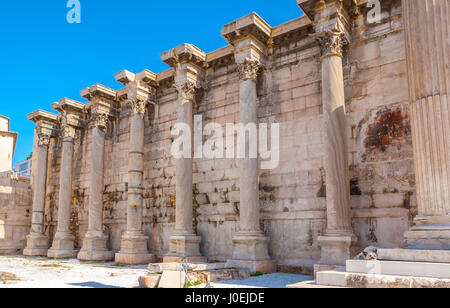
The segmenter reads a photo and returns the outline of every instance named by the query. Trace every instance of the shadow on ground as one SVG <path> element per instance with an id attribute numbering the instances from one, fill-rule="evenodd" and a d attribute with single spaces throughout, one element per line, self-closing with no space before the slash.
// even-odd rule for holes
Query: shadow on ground
<path id="1" fill-rule="evenodd" d="M 67 284 L 76 287 L 94 288 L 109 289 L 115 288 L 118 289 L 122 287 L 107 285 L 100 283 L 91 281 L 89 282 L 73 283 L 69 283 Z"/>

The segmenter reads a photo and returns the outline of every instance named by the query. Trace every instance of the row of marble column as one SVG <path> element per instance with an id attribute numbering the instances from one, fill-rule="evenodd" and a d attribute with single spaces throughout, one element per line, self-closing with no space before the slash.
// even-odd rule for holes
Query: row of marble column
<path id="1" fill-rule="evenodd" d="M 35 160 L 37 164 L 33 200 L 33 225 L 24 255 L 47 255 L 54 258 L 66 258 L 78 256 L 79 260 L 112 260 L 115 254 L 107 248 L 107 237 L 103 231 L 104 146 L 106 129 L 110 114 L 94 104 L 91 109 L 91 122 L 92 145 L 89 160 L 89 205 L 88 230 L 83 241 L 81 251 L 77 253 L 74 247 L 74 237 L 70 230 L 70 223 L 72 192 L 72 173 L 75 127 L 66 122 L 64 115 L 61 122 L 63 140 L 58 211 L 58 224 L 52 247 L 47 252 L 48 240 L 43 231 L 48 148 L 51 134 L 40 131 L 42 124 L 38 123 L 38 142 Z M 354 239 L 351 227 L 348 187 L 347 139 L 345 133 L 345 112 L 342 64 L 342 33 L 330 31 L 319 37 L 322 48 L 323 95 L 325 124 L 327 191 L 328 230 L 327 237 L 322 239 L 324 247 L 329 239 L 351 243 Z M 144 153 L 144 116 L 148 100 L 135 96 L 128 101 L 131 105 L 128 198 L 126 231 L 122 237 L 121 250 L 115 256 L 117 262 L 127 264 L 141 264 L 151 262 L 154 258 L 147 250 L 147 237 L 143 232 L 142 225 Z M 239 262 L 248 267 L 264 271 L 272 271 L 274 264 L 268 255 L 268 239 L 260 229 L 259 179 L 258 158 L 240 158 L 240 214 L 239 231 L 233 238 L 234 249 L 232 261 Z M 192 202 L 193 176 L 193 158 L 181 158 L 176 160 L 176 219 L 175 230 L 170 239 L 170 253 L 164 258 L 165 262 L 186 260 L 199 262 L 207 260 L 200 252 L 200 239 L 193 227 L 193 206 Z M 178 92 L 178 120 L 192 127 L 193 109 L 196 94 L 201 86 L 201 64 L 192 60 L 192 55 L 205 59 L 205 54 L 197 50 L 195 46 L 186 44 L 169 52 L 167 62 L 173 65 L 176 71 L 175 86 Z M 257 122 L 257 80 L 266 59 L 255 56 L 253 38 L 242 38 L 248 41 L 235 55 L 240 77 L 240 120 L 244 125 Z M 196 69 L 195 79 L 186 73 L 186 66 Z M 185 62 L 180 59 L 186 54 L 190 55 Z M 45 119 L 49 123 L 56 126 L 56 121 Z"/>

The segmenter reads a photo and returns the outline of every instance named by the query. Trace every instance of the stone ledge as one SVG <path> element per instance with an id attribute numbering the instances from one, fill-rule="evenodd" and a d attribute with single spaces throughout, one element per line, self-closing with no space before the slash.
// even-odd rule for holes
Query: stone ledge
<path id="1" fill-rule="evenodd" d="M 352 273 L 388 275 L 392 275 L 418 277 L 422 277 L 444 279 L 450 279 L 450 264 L 440 263 L 409 262 L 401 261 L 358 260 L 348 260 L 346 263 L 346 268 L 347 272 Z"/>
<path id="2" fill-rule="evenodd" d="M 399 261 L 421 262 L 442 263 L 450 263 L 450 250 L 428 250 L 390 249 L 377 249 L 378 260 Z"/>
<path id="3" fill-rule="evenodd" d="M 412 277 L 389 275 L 360 274 L 356 273 L 350 273 L 333 271 L 319 272 L 318 277 L 317 284 L 327 286 L 331 286 L 355 288 L 450 288 L 450 279 L 442 279 L 422 277 Z"/>

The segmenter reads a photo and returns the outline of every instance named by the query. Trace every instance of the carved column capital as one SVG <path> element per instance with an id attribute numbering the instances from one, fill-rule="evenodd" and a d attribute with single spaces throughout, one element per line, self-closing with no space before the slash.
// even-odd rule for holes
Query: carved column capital
<path id="1" fill-rule="evenodd" d="M 73 142 L 73 141 L 75 138 L 75 128 L 68 124 L 66 124 L 61 127 L 62 136 L 64 140 L 65 141 L 69 141 Z"/>
<path id="2" fill-rule="evenodd" d="M 38 137 L 38 146 L 41 147 L 48 147 L 50 143 L 51 134 L 43 132 L 39 132 Z"/>
<path id="3" fill-rule="evenodd" d="M 96 111 L 92 114 L 91 121 L 92 125 L 104 131 L 106 130 L 109 119 L 108 114 L 107 114 L 103 112 Z"/>
<path id="4" fill-rule="evenodd" d="M 237 63 L 239 71 L 239 77 L 241 81 L 251 80 L 256 81 L 259 72 L 261 68 L 261 64 L 260 61 L 246 58 L 243 63 Z"/>
<path id="5" fill-rule="evenodd" d="M 141 97 L 135 97 L 129 101 L 132 108 L 133 115 L 144 115 L 146 111 L 147 101 L 145 98 Z"/>
<path id="6" fill-rule="evenodd" d="M 322 57 L 335 56 L 343 57 L 343 47 L 349 42 L 345 39 L 345 35 L 343 31 L 339 30 L 326 30 L 321 33 L 317 34 L 313 36 L 318 42 L 320 47 Z"/>
<path id="7" fill-rule="evenodd" d="M 196 87 L 195 83 L 191 82 L 192 81 L 189 81 L 178 84 L 176 84 L 175 87 L 178 92 L 179 97 L 181 101 L 181 105 L 189 102 L 194 102 Z"/>

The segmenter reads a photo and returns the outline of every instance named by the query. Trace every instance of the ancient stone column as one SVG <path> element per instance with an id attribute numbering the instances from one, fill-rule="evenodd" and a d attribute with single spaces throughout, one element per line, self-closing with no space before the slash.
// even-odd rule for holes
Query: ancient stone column
<path id="1" fill-rule="evenodd" d="M 114 259 L 114 252 L 107 249 L 107 242 L 108 238 L 103 231 L 103 213 L 104 167 L 104 153 L 105 133 L 108 121 L 108 114 L 94 110 L 92 116 L 92 141 L 90 157 L 89 192 L 89 203 L 88 230 L 83 242 L 82 248 L 78 255 L 78 260 L 93 261 L 105 261 Z"/>
<path id="2" fill-rule="evenodd" d="M 57 231 L 54 237 L 52 246 L 48 253 L 48 257 L 53 258 L 69 258 L 76 257 L 77 252 L 74 248 L 75 237 L 70 230 L 70 224 L 72 201 L 72 169 L 75 129 L 66 123 L 63 123 L 62 130 L 63 145 L 62 146 L 62 160 L 60 170 L 60 180 L 59 197 L 58 212 Z"/>
<path id="3" fill-rule="evenodd" d="M 222 35 L 234 48 L 234 57 L 239 71 L 240 103 L 240 124 L 245 127 L 245 132 L 237 132 L 241 137 L 245 133 L 245 141 L 246 149 L 239 149 L 241 154 L 245 152 L 244 156 L 237 157 L 240 174 L 240 214 L 239 229 L 233 238 L 233 250 L 231 262 L 236 263 L 238 267 L 246 268 L 252 272 L 270 273 L 276 271 L 276 262 L 269 257 L 269 240 L 262 231 L 260 225 L 259 172 L 259 165 L 258 158 L 252 156 L 249 146 L 251 144 L 249 130 L 258 125 L 257 116 L 258 112 L 257 79 L 262 66 L 268 65 L 269 46 L 273 46 L 272 29 L 269 24 L 256 14 L 252 13 L 224 26 L 222 30 Z"/>
<path id="4" fill-rule="evenodd" d="M 130 138 L 128 182 L 127 228 L 125 233 L 122 237 L 121 248 L 120 252 L 116 254 L 115 259 L 117 263 L 126 264 L 144 264 L 152 262 L 154 256 L 149 254 L 147 246 L 148 236 L 144 235 L 142 226 L 143 206 L 143 185 L 144 163 L 144 118 L 147 102 L 145 99 L 137 97 L 131 100 L 132 110 L 132 114 L 130 122 Z"/>
<path id="5" fill-rule="evenodd" d="M 39 136 L 37 157 L 36 161 L 38 165 L 38 172 L 35 178 L 35 182 L 33 194 L 33 199 L 32 222 L 31 232 L 27 237 L 27 245 L 23 252 L 24 256 L 46 256 L 48 248 L 48 238 L 44 233 L 44 218 L 45 204 L 46 188 L 47 172 L 48 150 L 50 139 L 50 135 L 45 133 L 40 133 Z"/>
<path id="6" fill-rule="evenodd" d="M 164 62 L 173 67 L 175 71 L 174 86 L 178 93 L 178 123 L 183 124 L 188 127 L 191 139 L 188 157 L 176 158 L 176 216 L 175 229 L 170 239 L 169 254 L 164 257 L 164 262 L 179 262 L 184 260 L 188 262 L 204 262 L 207 260 L 200 252 L 200 247 L 201 237 L 197 235 L 193 225 L 193 165 L 192 153 L 193 107 L 197 90 L 201 88 L 204 83 L 206 63 L 206 54 L 197 47 L 190 44 L 183 44 L 160 55 Z"/>
<path id="7" fill-rule="evenodd" d="M 56 126 L 57 116 L 43 111 L 36 111 L 28 116 L 28 119 L 37 123 L 36 133 L 37 139 L 37 152 L 33 154 L 35 157 L 33 161 L 36 165 L 36 173 L 32 175 L 33 177 L 33 190 L 32 221 L 31 231 L 27 238 L 27 242 L 26 247 L 22 253 L 26 256 L 46 256 L 47 254 L 49 243 L 48 237 L 44 232 L 44 218 L 46 194 L 48 159 L 48 151 L 51 137 Z"/>
<path id="8" fill-rule="evenodd" d="M 406 34 L 406 45 L 411 106 L 411 118 L 418 203 L 418 214 L 414 221 L 416 225 L 406 235 L 405 247 L 413 249 L 435 249 L 450 250 L 450 102 L 448 94 L 450 87 L 450 1 L 442 0 L 429 1 L 421 0 L 403 0 L 403 6 Z"/>
<path id="9" fill-rule="evenodd" d="M 233 262 L 238 262 L 244 267 L 253 268 L 257 271 L 265 271 L 261 264 L 270 260 L 268 253 L 268 239 L 263 233 L 260 228 L 260 213 L 258 157 L 250 157 L 251 152 L 248 148 L 251 143 L 249 134 L 246 134 L 245 144 L 247 149 L 241 149 L 245 154 L 245 158 L 239 158 L 240 178 L 240 226 L 239 231 L 233 238 Z M 251 125 L 257 125 L 257 90 L 256 85 L 258 73 L 261 67 L 259 60 L 246 58 L 243 62 L 238 63 L 240 78 L 240 121 L 244 126 Z"/>
<path id="10" fill-rule="evenodd" d="M 321 264 L 336 265 L 344 265 L 346 260 L 352 257 L 352 248 L 356 243 L 356 239 L 352 229 L 351 219 L 348 154 L 344 87 L 342 61 L 342 51 L 344 40 L 344 32 L 337 29 L 325 30 L 316 36 L 321 48 L 323 120 L 325 151 L 326 196 L 327 210 L 327 227 L 325 236 L 319 237 L 319 241 L 321 248 Z"/>
<path id="11" fill-rule="evenodd" d="M 174 232 L 170 238 L 170 253 L 164 259 L 165 262 L 187 260 L 190 262 L 201 262 L 206 261 L 205 257 L 201 256 L 200 247 L 201 237 L 197 236 L 193 227 L 193 162 L 192 155 L 185 157 L 176 159 L 176 220 Z M 174 85 L 178 92 L 179 101 L 178 110 L 178 123 L 182 123 L 188 126 L 192 133 L 193 121 L 193 106 L 195 97 L 196 85 L 190 81 Z M 191 154 L 192 152 L 192 141 L 191 143 Z"/>

